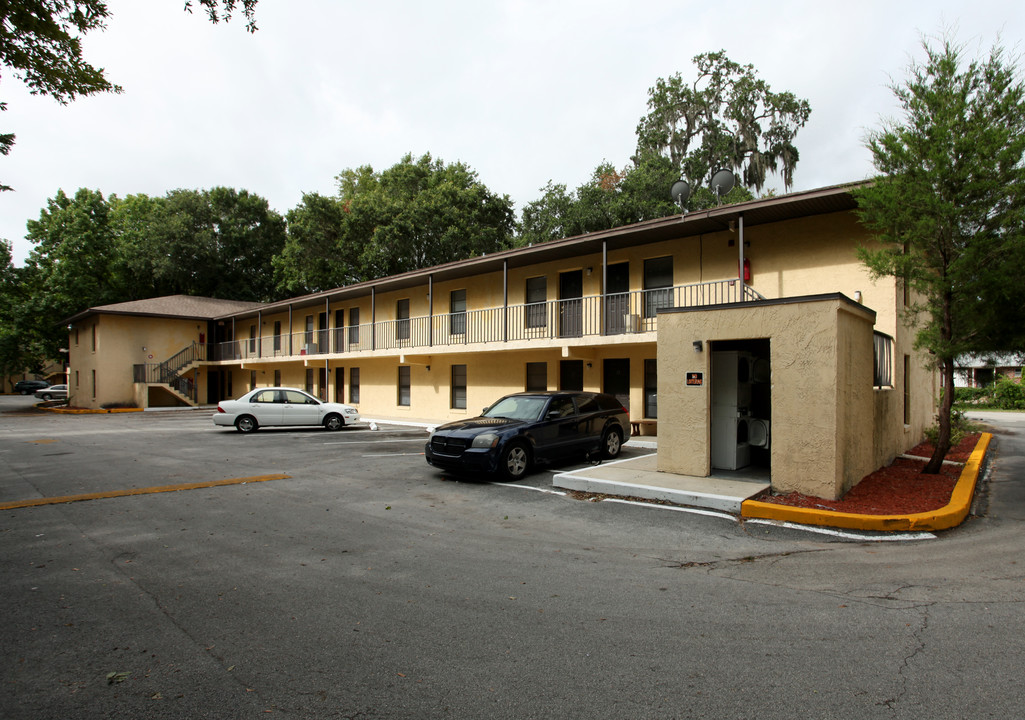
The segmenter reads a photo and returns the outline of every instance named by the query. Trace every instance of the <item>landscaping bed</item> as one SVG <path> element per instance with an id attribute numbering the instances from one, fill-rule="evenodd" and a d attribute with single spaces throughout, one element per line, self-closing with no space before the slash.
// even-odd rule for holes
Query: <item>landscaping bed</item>
<path id="1" fill-rule="evenodd" d="M 906 454 L 926 458 L 921 460 L 898 458 L 889 466 L 877 470 L 864 478 L 839 500 L 831 500 L 794 493 L 778 495 L 765 494 L 758 497 L 759 501 L 795 507 L 819 509 L 850 513 L 876 515 L 904 515 L 940 509 L 949 503 L 952 491 L 960 475 L 962 468 L 981 437 L 979 432 L 967 436 L 947 453 L 946 459 L 960 464 L 945 463 L 940 474 L 925 474 L 921 473 L 933 451 L 931 443 L 921 443 Z"/>

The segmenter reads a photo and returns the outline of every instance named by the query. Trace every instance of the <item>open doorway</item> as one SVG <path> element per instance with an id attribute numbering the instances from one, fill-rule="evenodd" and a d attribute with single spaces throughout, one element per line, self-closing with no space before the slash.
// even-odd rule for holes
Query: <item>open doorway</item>
<path id="1" fill-rule="evenodd" d="M 713 471 L 738 471 L 753 476 L 764 477 L 770 470 L 771 442 L 771 381 L 770 344 L 768 338 L 737 341 L 721 341 L 709 343 L 711 355 L 710 389 L 711 395 L 711 466 Z"/>

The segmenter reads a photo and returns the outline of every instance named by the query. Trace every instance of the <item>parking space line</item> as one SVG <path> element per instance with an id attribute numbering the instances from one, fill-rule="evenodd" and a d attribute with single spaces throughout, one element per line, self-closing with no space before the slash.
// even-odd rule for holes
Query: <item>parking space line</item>
<path id="1" fill-rule="evenodd" d="M 208 488 L 212 487 L 243 484 L 284 479 L 288 479 L 292 476 L 282 474 L 274 474 L 191 483 L 120 490 L 64 496 L 48 497 L 4 503 L 0 503 L 0 510 L 12 509 L 108 498 Z"/>
<path id="2" fill-rule="evenodd" d="M 387 442 L 399 443 L 404 442 L 415 442 L 423 444 L 427 442 L 425 438 L 402 439 L 388 438 L 382 438 L 382 439 L 362 441 L 347 441 L 343 440 L 339 441 L 326 441 L 321 444 L 328 445 L 337 445 L 360 444 L 379 444 Z"/>
<path id="3" fill-rule="evenodd" d="M 419 452 L 417 453 L 396 453 L 374 454 L 363 454 L 361 457 L 369 458 L 374 457 L 383 457 L 406 456 L 424 456 L 424 452 Z"/>

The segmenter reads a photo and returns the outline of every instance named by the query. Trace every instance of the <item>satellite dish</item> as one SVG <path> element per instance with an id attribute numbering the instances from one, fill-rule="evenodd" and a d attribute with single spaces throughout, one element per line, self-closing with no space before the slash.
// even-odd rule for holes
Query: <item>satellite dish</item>
<path id="1" fill-rule="evenodd" d="M 673 183 L 671 190 L 671 195 L 674 201 L 682 207 L 689 197 L 691 192 L 689 184 L 685 180 L 681 179 Z"/>
<path id="2" fill-rule="evenodd" d="M 733 172 L 727 169 L 719 169 L 711 178 L 710 188 L 715 195 L 719 198 L 729 193 L 734 187 L 736 183 L 736 178 Z"/>

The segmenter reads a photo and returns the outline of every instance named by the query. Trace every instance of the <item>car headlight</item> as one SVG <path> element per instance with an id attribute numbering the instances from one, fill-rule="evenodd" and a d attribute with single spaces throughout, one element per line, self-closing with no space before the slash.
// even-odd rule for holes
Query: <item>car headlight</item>
<path id="1" fill-rule="evenodd" d="M 499 437 L 496 433 L 484 433 L 474 437 L 471 446 L 473 448 L 492 448 L 498 445 Z"/>

